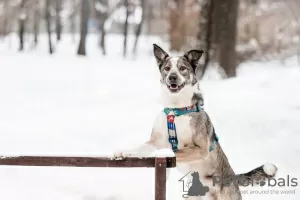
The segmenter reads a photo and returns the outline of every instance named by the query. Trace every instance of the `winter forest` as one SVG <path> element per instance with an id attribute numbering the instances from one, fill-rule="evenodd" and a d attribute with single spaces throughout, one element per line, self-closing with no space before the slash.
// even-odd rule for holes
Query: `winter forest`
<path id="1" fill-rule="evenodd" d="M 71 36 L 72 42 L 77 44 L 76 49 L 78 55 L 87 55 L 86 41 L 90 35 L 98 36 L 96 44 L 104 57 L 108 53 L 107 49 L 110 44 L 106 39 L 112 34 L 117 34 L 123 37 L 122 42 L 123 56 L 126 57 L 130 53 L 137 55 L 140 36 L 155 36 L 161 38 L 168 46 L 169 50 L 178 52 L 193 48 L 203 49 L 205 54 L 200 75 L 204 75 L 205 70 L 210 63 L 216 63 L 223 69 L 225 77 L 232 77 L 236 75 L 235 68 L 241 63 L 248 61 L 262 61 L 279 59 L 283 60 L 298 53 L 300 26 L 300 15 L 298 14 L 299 4 L 298 0 L 235 0 L 225 1 L 221 3 L 217 1 L 177 0 L 125 0 L 121 1 L 117 0 L 44 0 L 0 0 L 0 35 L 1 39 L 11 39 L 11 33 L 17 34 L 19 42 L 18 49 L 21 53 L 29 49 L 35 49 L 39 42 L 40 35 L 47 35 L 48 48 L 49 54 L 55 54 L 56 47 L 65 35 Z M 133 45 L 128 45 L 128 35 L 134 36 Z M 79 39 L 75 36 L 79 35 Z"/>
<path id="2" fill-rule="evenodd" d="M 216 129 L 223 149 L 236 173 L 245 172 L 266 162 L 275 163 L 278 168 L 278 177 L 291 177 L 300 179 L 299 165 L 300 113 L 300 0 L 0 0 L 0 156 L 13 155 L 106 155 L 118 149 L 131 148 L 149 139 L 154 120 L 162 109 L 160 95 L 160 75 L 153 53 L 153 43 L 157 44 L 172 55 L 181 55 L 191 49 L 200 49 L 204 51 L 197 69 L 197 77 L 204 99 L 204 107 Z M 147 200 L 154 199 L 154 170 L 145 168 L 128 169 L 100 168 L 16 167 L 0 165 L 0 199 L 7 200 Z M 300 187 L 285 186 L 242 188 L 243 199 L 258 200 L 277 200 L 281 199 L 300 200 Z M 173 181 L 167 182 L 167 199 L 176 199 L 178 195 L 172 191 L 180 186 L 177 178 L 181 176 L 177 171 L 171 171 Z M 279 192 L 271 195 L 271 189 Z"/>

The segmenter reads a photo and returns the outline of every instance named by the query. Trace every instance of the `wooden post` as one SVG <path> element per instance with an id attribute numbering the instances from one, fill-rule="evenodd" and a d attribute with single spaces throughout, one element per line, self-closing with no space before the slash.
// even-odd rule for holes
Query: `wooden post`
<path id="1" fill-rule="evenodd" d="M 155 200 L 166 200 L 166 171 L 167 163 L 166 158 L 161 158 L 157 157 L 159 158 L 155 158 Z"/>

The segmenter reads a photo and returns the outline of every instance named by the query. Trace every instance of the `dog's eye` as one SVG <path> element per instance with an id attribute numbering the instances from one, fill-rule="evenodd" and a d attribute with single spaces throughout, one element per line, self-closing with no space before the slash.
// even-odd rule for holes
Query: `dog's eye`
<path id="1" fill-rule="evenodd" d="M 183 67 L 183 66 L 178 69 L 181 71 L 187 70 L 186 69 L 186 67 Z"/>
<path id="2" fill-rule="evenodd" d="M 170 67 L 165 67 L 164 70 L 166 71 L 170 71 Z"/>

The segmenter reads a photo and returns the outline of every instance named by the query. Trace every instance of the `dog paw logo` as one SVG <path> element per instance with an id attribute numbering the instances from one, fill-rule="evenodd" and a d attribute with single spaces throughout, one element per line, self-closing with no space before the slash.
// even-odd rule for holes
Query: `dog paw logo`
<path id="1" fill-rule="evenodd" d="M 208 191 L 209 191 L 209 187 L 203 185 L 201 181 L 200 180 L 199 173 L 197 172 L 189 172 L 178 181 L 181 181 L 183 185 L 183 191 L 185 194 L 181 195 L 185 198 L 187 198 L 191 196 L 205 196 Z"/>

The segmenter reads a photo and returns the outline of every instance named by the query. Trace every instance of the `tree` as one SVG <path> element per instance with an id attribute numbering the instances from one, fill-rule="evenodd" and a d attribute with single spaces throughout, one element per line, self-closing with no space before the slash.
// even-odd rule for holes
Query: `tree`
<path id="1" fill-rule="evenodd" d="M 124 4 L 126 11 L 126 13 L 123 32 L 124 37 L 123 48 L 123 54 L 124 58 L 126 56 L 127 48 L 127 39 L 128 29 L 128 25 L 129 11 L 130 13 L 129 8 L 130 10 L 129 5 L 129 4 L 128 0 L 124 0 Z"/>
<path id="2" fill-rule="evenodd" d="M 51 54 L 53 53 L 53 49 L 51 37 L 51 17 L 50 10 L 51 4 L 51 0 L 46 0 L 45 9 L 46 26 L 46 27 L 48 35 L 49 52 Z"/>
<path id="3" fill-rule="evenodd" d="M 62 27 L 61 18 L 62 4 L 62 0 L 56 0 L 55 3 L 55 8 L 56 14 L 55 18 L 56 24 L 55 31 L 56 29 L 56 35 L 57 41 L 60 41 L 61 39 Z"/>
<path id="4" fill-rule="evenodd" d="M 226 77 L 234 77 L 236 74 L 236 67 L 237 63 L 236 58 L 237 57 L 235 47 L 236 47 L 237 21 L 238 14 L 239 0 L 228 0 L 224 1 L 208 0 L 204 0 L 202 4 L 200 12 L 200 18 L 198 40 L 198 48 L 204 49 L 204 56 L 205 60 L 203 65 L 201 65 L 200 69 L 202 78 L 207 68 L 209 63 L 213 60 L 217 62 L 224 71 Z"/>
<path id="5" fill-rule="evenodd" d="M 75 38 L 76 20 L 77 9 L 78 5 L 76 4 L 78 4 L 77 0 L 72 0 L 71 3 L 72 10 L 70 16 L 69 15 L 70 25 L 70 29 L 72 36 L 72 40 L 73 44 L 75 42 Z"/>
<path id="6" fill-rule="evenodd" d="M 6 36 L 8 32 L 9 18 L 9 0 L 3 0 L 2 5 L 2 13 L 1 17 L 3 21 L 2 22 L 2 27 L 0 29 L 0 36 L 6 37 L 4 36 Z"/>
<path id="7" fill-rule="evenodd" d="M 222 19 L 218 25 L 220 28 L 220 38 L 218 46 L 219 50 L 219 58 L 218 60 L 221 67 L 222 68 L 223 68 L 225 73 L 228 78 L 236 76 L 236 67 L 237 63 L 236 58 L 237 57 L 236 50 L 237 23 L 239 0 L 227 0 L 218 3 L 221 4 L 217 7 L 220 8 L 215 12 L 217 12 L 223 17 L 219 18 Z"/>
<path id="8" fill-rule="evenodd" d="M 200 11 L 199 29 L 198 36 L 197 34 L 198 43 L 197 48 L 200 49 L 204 50 L 204 62 L 198 70 L 200 70 L 201 75 L 201 79 L 204 75 L 210 61 L 211 54 L 211 50 L 213 26 L 213 16 L 214 4 L 214 0 L 204 0 L 202 3 Z"/>
<path id="9" fill-rule="evenodd" d="M 133 48 L 133 53 L 136 54 L 138 41 L 139 39 L 140 34 L 141 34 L 143 22 L 144 22 L 145 14 L 145 0 L 140 0 L 141 8 L 141 19 L 137 27 L 135 34 L 135 40 Z"/>
<path id="10" fill-rule="evenodd" d="M 105 23 L 108 18 L 108 0 L 95 0 L 95 6 L 96 14 L 98 21 L 98 27 L 100 35 L 100 37 L 99 44 L 103 55 L 106 55 L 105 36 L 106 36 Z"/>
<path id="11" fill-rule="evenodd" d="M 34 3 L 33 20 L 33 25 L 34 41 L 34 42 L 35 47 L 38 43 L 39 26 L 40 22 L 40 10 L 39 12 L 40 6 L 40 1 L 38 0 L 36 0 Z"/>
<path id="12" fill-rule="evenodd" d="M 81 11 L 80 28 L 80 40 L 77 54 L 80 55 L 86 55 L 86 39 L 88 31 L 88 27 L 89 9 L 89 1 L 87 0 L 81 0 Z"/>
<path id="13" fill-rule="evenodd" d="M 23 51 L 24 49 L 24 39 L 25 27 L 25 23 L 27 16 L 26 9 L 25 11 L 25 6 L 26 0 L 21 0 L 20 4 L 19 8 L 20 6 L 19 22 L 19 51 Z"/>
<path id="14" fill-rule="evenodd" d="M 172 0 L 172 4 L 175 5 L 170 7 L 169 26 L 170 49 L 172 51 L 181 51 L 183 46 L 185 43 L 185 23 L 186 23 L 184 18 L 185 14 L 185 1 L 187 0 Z"/>

